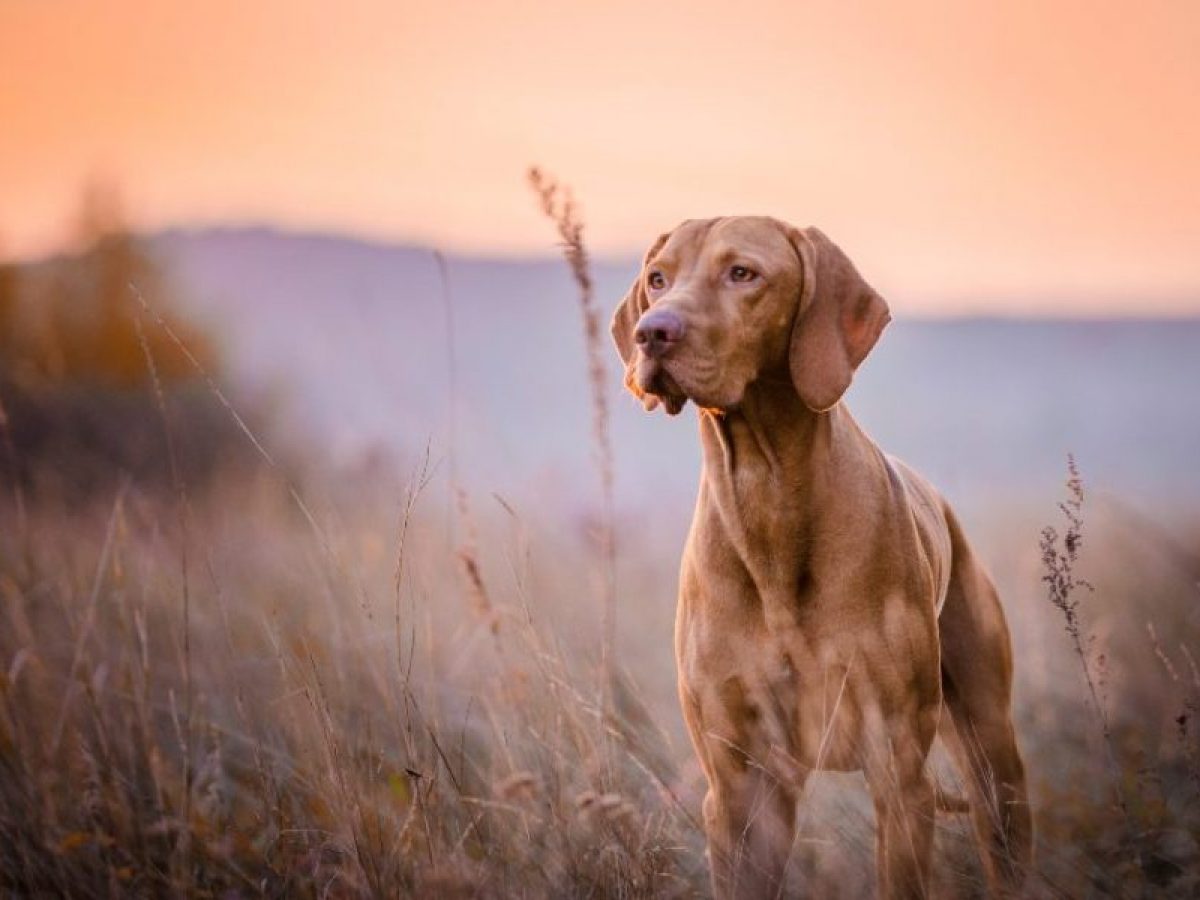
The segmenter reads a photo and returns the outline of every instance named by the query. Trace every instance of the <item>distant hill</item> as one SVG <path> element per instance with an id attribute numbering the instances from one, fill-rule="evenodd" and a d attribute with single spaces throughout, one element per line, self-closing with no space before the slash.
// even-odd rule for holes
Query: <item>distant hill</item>
<path id="1" fill-rule="evenodd" d="M 1075 451 L 1090 484 L 1146 504 L 1193 504 L 1200 496 L 1200 321 L 912 320 L 897 316 L 848 395 L 853 412 L 884 446 L 921 468 L 954 498 L 968 503 L 1016 495 L 1043 496 L 1049 510 L 1060 490 L 1066 451 Z M 379 444 L 415 453 L 431 440 L 435 456 L 445 454 L 449 437 L 449 353 L 443 290 L 432 255 L 423 249 L 256 229 L 164 233 L 153 241 L 198 317 L 224 337 L 228 372 L 249 386 L 284 390 L 292 423 L 311 432 L 335 459 L 351 460 Z M 513 496 L 551 496 L 573 501 L 594 497 L 586 369 L 576 292 L 558 259 L 503 261 L 450 257 L 449 264 L 459 396 L 459 468 L 473 485 Z M 626 510 L 688 502 L 699 470 L 693 416 L 649 416 L 620 392 L 616 356 L 610 356 L 619 499 Z M 608 314 L 637 271 L 633 261 L 595 265 L 596 292 Z"/>

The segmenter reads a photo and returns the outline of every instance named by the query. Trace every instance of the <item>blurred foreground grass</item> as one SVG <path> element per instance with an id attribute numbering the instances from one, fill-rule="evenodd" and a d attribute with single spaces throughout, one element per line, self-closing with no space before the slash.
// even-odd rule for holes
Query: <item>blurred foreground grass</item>
<path id="1" fill-rule="evenodd" d="M 0 886 L 21 895 L 406 896 L 690 896 L 707 894 L 702 835 L 697 826 L 701 780 L 681 731 L 672 688 L 671 624 L 676 547 L 631 522 L 621 527 L 618 663 L 624 673 L 610 717 L 601 716 L 598 684 L 600 610 L 587 529 L 482 497 L 474 521 L 451 523 L 445 485 L 419 463 L 407 485 L 381 470 L 308 487 L 310 521 L 275 470 L 231 475 L 182 500 L 127 479 L 82 505 L 66 495 L 0 507 Z M 1089 531 L 1080 566 L 1097 588 L 1080 602 L 1120 769 L 1117 786 L 1105 761 L 1103 738 L 1057 610 L 1044 598 L 1037 538 L 1028 510 L 994 513 L 994 530 L 974 536 L 999 574 L 1017 650 L 1019 727 L 1036 801 L 1040 869 L 1030 893 L 1061 896 L 1193 895 L 1200 885 L 1200 756 L 1197 741 L 1197 531 L 1159 531 L 1103 499 L 1086 510 Z M 804 809 L 793 869 L 822 896 L 863 896 L 873 884 L 872 816 L 857 776 L 817 777 Z M 938 821 L 938 894 L 979 896 L 979 866 L 961 816 Z M 1056 517 L 1049 497 L 1042 521 Z"/>
<path id="2" fill-rule="evenodd" d="M 690 891 L 702 864 L 695 829 L 671 792 L 673 762 L 649 716 L 625 690 L 626 722 L 602 724 L 588 656 L 559 644 L 526 601 L 528 571 L 508 547 L 513 569 L 493 629 L 459 591 L 453 548 L 436 548 L 446 531 L 426 525 L 419 500 L 407 526 L 402 515 L 316 528 L 295 510 L 283 485 L 266 477 L 194 500 L 184 524 L 160 501 L 125 483 L 109 503 L 86 509 L 32 507 L 21 529 L 4 528 L 0 564 L 4 611 L 0 730 L 0 883 L 23 892 L 82 893 L 263 892 L 274 895 L 560 895 L 570 893 L 665 895 Z"/>

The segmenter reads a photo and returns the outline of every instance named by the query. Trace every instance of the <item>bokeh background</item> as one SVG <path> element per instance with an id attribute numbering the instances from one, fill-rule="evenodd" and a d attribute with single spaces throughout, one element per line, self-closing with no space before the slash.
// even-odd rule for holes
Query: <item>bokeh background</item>
<path id="1" fill-rule="evenodd" d="M 1200 678 L 1196 665 L 1200 571 L 1200 166 L 1200 14 L 1193 4 L 779 3 L 180 3 L 9 0 L 0 6 L 0 582 L 7 625 L 0 632 L 0 886 L 27 890 L 263 893 L 704 894 L 699 780 L 675 705 L 671 640 L 675 574 L 699 470 L 693 415 L 647 415 L 621 389 L 615 354 L 587 344 L 578 288 L 525 176 L 540 163 L 572 189 L 603 319 L 633 279 L 644 246 L 684 217 L 757 212 L 823 228 L 888 300 L 895 317 L 846 399 L 872 436 L 929 476 L 953 502 L 1001 587 L 1018 654 L 1017 714 L 1038 806 L 1042 861 L 1032 891 L 1069 896 L 1194 891 L 1200 882 Z M 795 853 L 795 875 L 851 897 L 871 890 L 871 812 L 856 778 L 818 778 Z M 1063 548 L 1068 453 L 1083 476 L 1078 644 L 1046 591 L 1046 546 Z M 970 897 L 982 889 L 964 822 L 939 819 L 939 892 Z M 604 504 L 588 354 L 604 357 L 615 504 Z M 603 606 L 615 588 L 619 683 L 596 690 Z"/>

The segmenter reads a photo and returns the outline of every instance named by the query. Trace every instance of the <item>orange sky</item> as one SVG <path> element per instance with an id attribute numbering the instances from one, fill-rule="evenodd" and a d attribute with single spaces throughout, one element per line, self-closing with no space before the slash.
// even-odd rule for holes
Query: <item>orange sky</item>
<path id="1" fill-rule="evenodd" d="M 912 311 L 1200 313 L 1200 3 L 1130 3 L 913 3 L 687 2 L 382 2 L 87 0 L 0 0 L 0 254 L 37 254 L 61 245 L 82 183 L 95 172 L 119 180 L 139 226 L 250 219 L 434 243 L 450 249 L 496 253 L 545 253 L 554 240 L 524 184 L 523 170 L 535 161 L 571 183 L 584 207 L 592 249 L 603 254 L 637 254 L 659 231 L 684 217 L 762 211 L 827 230 L 887 295 Z"/>

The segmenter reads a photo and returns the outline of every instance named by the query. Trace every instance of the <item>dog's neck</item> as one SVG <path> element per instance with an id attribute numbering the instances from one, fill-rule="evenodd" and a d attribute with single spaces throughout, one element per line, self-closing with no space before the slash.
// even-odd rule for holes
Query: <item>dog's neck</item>
<path id="1" fill-rule="evenodd" d="M 775 610 L 786 619 L 794 605 L 798 577 L 810 571 L 810 553 L 820 534 L 844 527 L 846 509 L 868 502 L 855 488 L 855 479 L 844 477 L 843 463 L 857 464 L 862 443 L 856 424 L 842 404 L 820 414 L 806 407 L 788 378 L 755 381 L 735 410 L 701 412 L 700 432 L 704 459 L 696 521 L 710 549 L 722 545 L 738 557 L 758 588 L 766 610 Z"/>
<path id="2" fill-rule="evenodd" d="M 816 456 L 828 451 L 833 434 L 833 419 L 841 409 L 818 414 L 805 405 L 787 377 L 759 378 L 749 386 L 738 406 L 728 410 L 703 410 L 700 415 L 705 478 L 733 483 L 764 479 L 773 482 L 776 489 L 792 491 L 808 487 Z"/>

